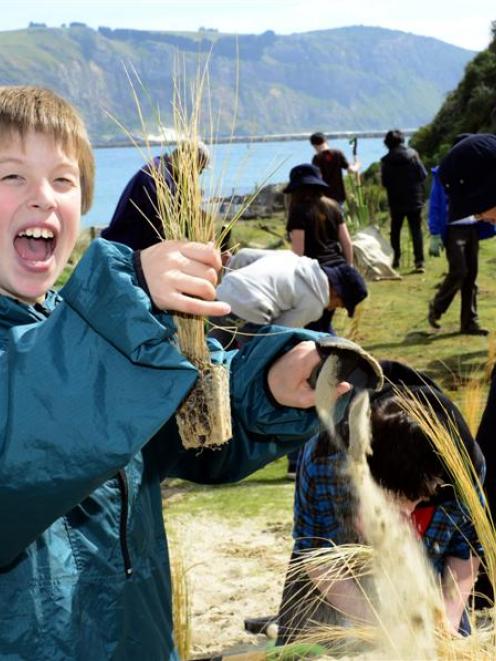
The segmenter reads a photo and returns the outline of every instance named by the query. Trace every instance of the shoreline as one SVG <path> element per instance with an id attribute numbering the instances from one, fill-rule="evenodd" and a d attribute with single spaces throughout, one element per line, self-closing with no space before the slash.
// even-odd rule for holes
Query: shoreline
<path id="1" fill-rule="evenodd" d="M 299 133 L 275 134 L 244 136 L 221 136 L 203 140 L 207 145 L 220 144 L 243 144 L 273 142 L 306 141 L 310 138 L 310 133 Z M 118 139 L 103 143 L 95 143 L 92 145 L 94 149 L 156 146 L 163 147 L 169 145 L 177 144 L 177 138 L 161 139 L 155 136 L 151 136 L 147 139 L 139 136 L 135 139 Z M 354 131 L 344 131 L 324 132 L 328 140 L 342 139 L 384 138 L 388 129 L 382 130 Z M 415 133 L 417 129 L 412 128 L 408 129 L 400 129 L 405 136 L 409 137 Z"/>

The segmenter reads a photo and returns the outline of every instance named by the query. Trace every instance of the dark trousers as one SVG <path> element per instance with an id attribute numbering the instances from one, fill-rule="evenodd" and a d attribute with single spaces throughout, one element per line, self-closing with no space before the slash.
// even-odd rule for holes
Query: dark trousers
<path id="1" fill-rule="evenodd" d="M 421 228 L 421 208 L 416 210 L 404 211 L 391 210 L 391 218 L 390 241 L 394 254 L 393 261 L 393 266 L 397 267 L 399 264 L 401 253 L 400 235 L 404 219 L 407 218 L 414 251 L 415 266 L 419 267 L 423 265 L 424 261 L 423 240 Z"/>
<path id="2" fill-rule="evenodd" d="M 448 226 L 448 230 L 446 242 L 446 254 L 448 262 L 448 273 L 441 285 L 431 304 L 435 317 L 439 318 L 449 307 L 458 291 L 461 291 L 461 308 L 460 325 L 463 330 L 477 324 L 477 290 L 476 281 L 478 270 L 479 235 L 476 226 L 472 225 L 458 225 Z"/>

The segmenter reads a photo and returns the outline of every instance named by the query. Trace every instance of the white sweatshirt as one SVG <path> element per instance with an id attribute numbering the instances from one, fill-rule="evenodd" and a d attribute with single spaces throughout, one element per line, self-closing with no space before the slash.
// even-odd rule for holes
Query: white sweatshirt
<path id="1" fill-rule="evenodd" d="M 325 307 L 329 305 L 329 283 L 317 260 L 298 256 L 291 251 L 241 249 L 227 264 L 224 277 L 217 289 L 218 299 L 229 303 L 234 314 L 247 321 L 257 324 L 267 324 L 272 323 L 292 327 L 302 327 L 320 318 Z"/>

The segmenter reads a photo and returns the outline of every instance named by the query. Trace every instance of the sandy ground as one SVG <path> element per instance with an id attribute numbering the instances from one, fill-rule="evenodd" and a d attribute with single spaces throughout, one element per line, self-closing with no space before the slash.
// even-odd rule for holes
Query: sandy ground
<path id="1" fill-rule="evenodd" d="M 290 532 L 286 526 L 268 526 L 256 520 L 250 520 L 235 528 L 227 526 L 223 520 L 182 518 L 174 523 L 174 538 L 182 539 L 179 548 L 187 575 L 191 607 L 192 658 L 206 657 L 221 653 L 234 653 L 267 645 L 269 641 L 266 636 L 250 634 L 244 631 L 244 618 L 276 614 L 279 605 L 285 573 L 292 545 Z"/>

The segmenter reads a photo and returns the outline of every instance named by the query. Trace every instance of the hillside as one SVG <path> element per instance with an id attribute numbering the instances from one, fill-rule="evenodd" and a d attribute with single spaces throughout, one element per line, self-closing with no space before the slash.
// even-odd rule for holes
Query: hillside
<path id="1" fill-rule="evenodd" d="M 210 55 L 210 86 L 213 111 L 219 134 L 230 132 L 235 104 L 238 70 L 239 85 L 236 134 L 299 132 L 318 129 L 335 130 L 383 129 L 394 126 L 415 127 L 428 122 L 443 101 L 445 93 L 457 84 L 474 53 L 437 40 L 397 31 L 360 26 L 281 36 L 271 31 L 258 35 L 226 35 L 211 31 L 179 33 L 100 28 L 94 30 L 79 23 L 60 28 L 32 27 L 28 29 L 0 33 L 0 79 L 3 84 L 37 83 L 51 87 L 73 101 L 87 120 L 93 139 L 101 143 L 123 134 L 105 111 L 116 117 L 130 130 L 138 127 L 137 117 L 124 67 L 135 70 L 167 123 L 172 89 L 172 75 L 179 59 L 181 69 L 194 77 L 199 65 Z M 146 114 L 154 115 L 145 107 Z"/>
<path id="2" fill-rule="evenodd" d="M 447 152 L 456 136 L 461 133 L 486 132 L 496 132 L 496 20 L 492 28 L 493 38 L 488 48 L 480 53 L 470 62 L 466 68 L 465 74 L 455 89 L 450 93 L 433 120 L 430 124 L 421 128 L 413 137 L 412 144 L 421 154 L 426 163 L 433 165 L 439 162 L 442 156 Z"/>

